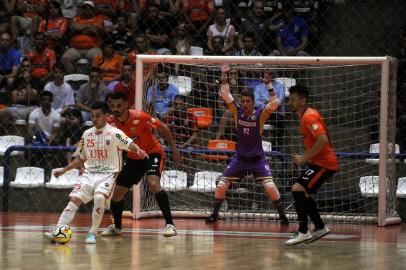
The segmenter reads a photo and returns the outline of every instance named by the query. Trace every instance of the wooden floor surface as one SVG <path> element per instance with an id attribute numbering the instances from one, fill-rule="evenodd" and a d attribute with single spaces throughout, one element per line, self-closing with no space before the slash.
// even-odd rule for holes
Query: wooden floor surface
<path id="1" fill-rule="evenodd" d="M 231 269 L 293 269 L 297 270 L 314 269 L 342 270 L 347 269 L 377 269 L 381 270 L 394 269 L 406 269 L 406 224 L 382 228 L 371 225 L 359 225 L 329 224 L 332 233 L 322 240 L 309 244 L 304 244 L 292 247 L 284 247 L 283 242 L 287 240 L 298 224 L 294 223 L 287 227 L 271 222 L 270 223 L 223 221 L 213 226 L 207 225 L 200 219 L 179 219 L 175 220 L 179 235 L 168 239 L 162 237 L 163 219 L 149 219 L 137 221 L 124 219 L 124 233 L 122 237 L 99 238 L 96 245 L 86 245 L 84 241 L 90 222 L 90 214 L 79 214 L 73 224 L 74 234 L 72 241 L 66 245 L 50 244 L 43 237 L 43 232 L 48 230 L 50 224 L 57 220 L 58 214 L 0 213 L 0 250 L 1 254 L 0 269 L 180 269 Z M 104 218 L 102 228 L 108 226 L 110 222 L 109 218 Z"/>

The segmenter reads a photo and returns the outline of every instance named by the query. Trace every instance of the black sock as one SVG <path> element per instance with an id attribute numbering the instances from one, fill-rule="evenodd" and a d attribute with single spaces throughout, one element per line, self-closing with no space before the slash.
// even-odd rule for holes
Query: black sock
<path id="1" fill-rule="evenodd" d="M 110 207 L 113 217 L 115 226 L 117 229 L 121 229 L 122 227 L 122 215 L 124 203 L 124 200 L 118 201 L 113 201 L 112 199 Z"/>
<path id="2" fill-rule="evenodd" d="M 308 221 L 307 214 L 308 216 L 307 204 L 307 200 L 304 192 L 300 191 L 301 192 L 292 192 L 293 200 L 294 198 L 295 206 L 299 223 L 299 232 L 303 233 L 307 233 L 308 229 Z"/>
<path id="3" fill-rule="evenodd" d="M 319 230 L 324 228 L 324 222 L 323 222 L 317 209 L 317 204 L 313 198 L 312 197 L 308 197 L 307 199 L 308 203 L 307 202 L 308 208 L 308 214 L 312 221 L 313 221 L 316 230 Z"/>
<path id="4" fill-rule="evenodd" d="M 283 200 L 279 199 L 275 201 L 272 201 L 274 206 L 277 210 L 280 218 L 285 217 L 286 217 L 285 212 L 282 201 Z"/>
<path id="5" fill-rule="evenodd" d="M 166 224 L 170 224 L 174 225 L 170 208 L 169 200 L 166 192 L 164 191 L 166 190 L 161 190 L 155 194 L 155 197 L 159 207 L 165 219 L 166 223 Z"/>
<path id="6" fill-rule="evenodd" d="M 222 203 L 225 200 L 223 199 L 215 199 L 215 201 L 213 207 L 213 214 L 214 216 L 218 216 L 219 215 L 219 211 L 221 207 Z"/>

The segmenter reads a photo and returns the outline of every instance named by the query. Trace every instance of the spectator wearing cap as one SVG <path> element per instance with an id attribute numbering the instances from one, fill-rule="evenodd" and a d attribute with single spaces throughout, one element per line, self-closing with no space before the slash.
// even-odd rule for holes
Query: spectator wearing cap
<path id="1" fill-rule="evenodd" d="M 62 62 L 64 65 L 67 73 L 76 73 L 75 64 L 80 58 L 86 58 L 91 64 L 96 56 L 97 55 L 102 55 L 101 45 L 103 36 L 105 35 L 104 25 L 106 18 L 102 15 L 97 15 L 94 2 L 90 1 L 85 1 L 78 6 L 78 15 L 74 17 L 71 26 L 72 34 L 71 43 L 72 48 L 68 49 L 62 56 Z"/>

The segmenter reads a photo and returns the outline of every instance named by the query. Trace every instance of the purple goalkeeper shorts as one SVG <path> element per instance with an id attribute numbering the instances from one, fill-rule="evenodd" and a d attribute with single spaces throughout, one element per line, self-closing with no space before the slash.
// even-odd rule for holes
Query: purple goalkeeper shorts
<path id="1" fill-rule="evenodd" d="M 261 157 L 246 159 L 242 159 L 235 156 L 225 170 L 223 174 L 224 177 L 237 177 L 242 178 L 248 173 L 253 173 L 254 177 L 255 178 L 268 176 L 272 176 L 272 174 L 267 160 L 265 156 L 259 156 Z"/>

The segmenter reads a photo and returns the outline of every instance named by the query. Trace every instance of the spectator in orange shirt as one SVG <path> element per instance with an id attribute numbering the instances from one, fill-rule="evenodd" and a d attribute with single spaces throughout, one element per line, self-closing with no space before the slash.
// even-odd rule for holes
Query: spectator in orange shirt
<path id="1" fill-rule="evenodd" d="M 105 85 L 109 85 L 112 81 L 116 81 L 120 79 L 123 60 L 123 56 L 119 55 L 120 54 L 115 53 L 114 46 L 114 42 L 111 38 L 107 38 L 103 44 L 103 55 L 97 55 L 93 62 L 93 66 L 100 68 L 101 72 L 101 77 Z"/>
<path id="2" fill-rule="evenodd" d="M 11 31 L 14 39 L 17 40 L 17 37 L 19 37 L 23 31 L 29 31 L 32 35 L 37 29 L 40 21 L 40 17 L 45 13 L 46 7 L 48 0 L 17 0 L 16 8 L 19 14 L 22 14 L 22 16 L 16 15 L 11 17 Z"/>
<path id="3" fill-rule="evenodd" d="M 71 43 L 72 48 L 68 49 L 62 56 L 62 62 L 66 69 L 67 73 L 75 73 L 75 65 L 78 60 L 85 57 L 90 63 L 92 63 L 96 55 L 102 55 L 102 52 L 100 48 L 102 42 L 102 38 L 105 34 L 104 25 L 105 16 L 96 14 L 95 4 L 91 1 L 85 1 L 78 6 L 78 15 L 74 17 L 71 27 L 72 34 Z"/>
<path id="4" fill-rule="evenodd" d="M 66 33 L 68 25 L 68 20 L 62 16 L 62 13 L 60 5 L 57 1 L 50 1 L 47 6 L 47 8 L 44 19 L 42 19 L 38 28 L 38 32 L 43 33 L 47 41 L 47 47 L 52 49 L 56 52 L 58 57 L 62 55 L 64 49 L 63 47 Z"/>
<path id="5" fill-rule="evenodd" d="M 184 16 L 190 25 L 192 25 L 200 35 L 204 36 L 203 35 L 207 29 L 211 21 L 212 13 L 214 9 L 214 1 L 212 0 L 203 1 L 199 0 L 183 0 L 182 7 Z"/>
<path id="6" fill-rule="evenodd" d="M 34 41 L 34 49 L 28 52 L 27 52 L 26 56 L 31 60 L 32 66 L 32 76 L 39 79 L 43 82 L 47 82 L 50 72 L 53 68 L 56 62 L 56 55 L 54 51 L 46 47 L 46 39 L 44 33 L 36 33 Z"/>
<path id="7" fill-rule="evenodd" d="M 114 89 L 114 93 L 118 93 L 117 92 L 125 94 L 126 98 L 127 98 L 128 108 L 130 109 L 134 109 L 135 99 L 135 80 L 134 67 L 129 61 L 125 60 L 123 63 L 121 73 L 121 79 L 119 83 L 115 85 Z"/>

